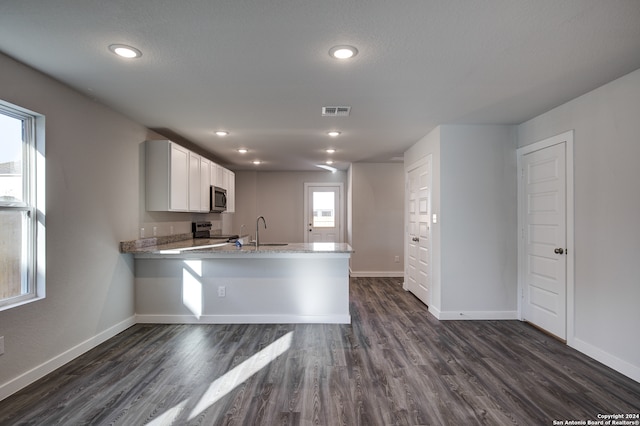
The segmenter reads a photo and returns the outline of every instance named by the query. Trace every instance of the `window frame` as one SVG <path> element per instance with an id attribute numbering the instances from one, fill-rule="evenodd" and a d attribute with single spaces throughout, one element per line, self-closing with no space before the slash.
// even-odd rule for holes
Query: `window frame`
<path id="1" fill-rule="evenodd" d="M 45 264 L 44 181 L 44 116 L 5 101 L 0 100 L 0 114 L 22 121 L 22 177 L 23 195 L 21 201 L 4 202 L 0 201 L 0 211 L 7 212 L 25 212 L 29 223 L 22 229 L 23 235 L 23 242 L 22 265 L 20 273 L 23 293 L 17 296 L 0 299 L 0 311 L 5 310 L 41 299 L 45 297 L 45 277 L 44 268 Z"/>

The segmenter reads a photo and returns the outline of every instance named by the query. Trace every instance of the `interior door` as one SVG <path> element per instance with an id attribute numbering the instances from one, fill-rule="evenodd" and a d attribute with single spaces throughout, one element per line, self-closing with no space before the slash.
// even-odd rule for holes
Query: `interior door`
<path id="1" fill-rule="evenodd" d="M 566 174 L 566 143 L 560 143 L 523 155 L 521 161 L 521 189 L 524 206 L 521 236 L 524 240 L 523 278 L 524 282 L 522 311 L 523 319 L 562 339 L 566 339 L 567 297 L 567 263 L 566 259 L 567 235 Z"/>
<path id="2" fill-rule="evenodd" d="M 431 255 L 430 212 L 431 206 L 431 156 L 429 156 L 426 163 L 408 172 L 407 241 L 407 289 L 427 305 L 430 305 Z"/>
<path id="3" fill-rule="evenodd" d="M 337 243 L 342 242 L 342 205 L 341 186 L 328 184 L 305 184 L 305 242 L 332 242 Z"/>

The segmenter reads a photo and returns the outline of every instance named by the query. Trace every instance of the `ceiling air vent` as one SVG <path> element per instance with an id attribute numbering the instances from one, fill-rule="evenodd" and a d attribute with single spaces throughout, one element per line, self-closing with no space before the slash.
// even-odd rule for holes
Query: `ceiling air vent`
<path id="1" fill-rule="evenodd" d="M 322 107 L 322 116 L 344 117 L 349 116 L 351 107 L 347 106 L 324 106 L 326 107 Z"/>

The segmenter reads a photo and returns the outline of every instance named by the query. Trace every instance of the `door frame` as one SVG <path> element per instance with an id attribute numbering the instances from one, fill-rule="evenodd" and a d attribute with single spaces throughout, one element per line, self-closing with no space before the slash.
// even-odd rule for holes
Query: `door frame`
<path id="1" fill-rule="evenodd" d="M 339 223 L 338 232 L 340 243 L 344 243 L 345 239 L 344 229 L 346 218 L 346 212 L 344 188 L 344 182 L 306 182 L 304 183 L 303 220 L 303 240 L 306 244 L 309 241 L 308 236 L 308 228 L 307 224 L 309 219 L 307 215 L 309 208 L 309 191 L 314 187 L 337 187 L 339 192 L 338 197 L 340 205 L 339 210 L 336 215 L 339 219 Z"/>
<path id="2" fill-rule="evenodd" d="M 524 175 L 522 163 L 525 155 L 559 144 L 565 144 L 566 163 L 566 263 L 566 340 L 568 345 L 572 346 L 574 337 L 574 299 L 575 295 L 574 278 L 574 262 L 575 258 L 574 245 L 574 175 L 573 165 L 574 150 L 573 145 L 575 132 L 571 130 L 517 149 L 517 171 L 518 187 L 517 191 L 518 207 L 518 295 L 517 306 L 519 319 L 523 321 L 523 302 L 525 291 L 526 250 L 524 236 L 524 226 L 526 222 L 526 206 L 524 198 L 525 187 L 523 179 Z"/>

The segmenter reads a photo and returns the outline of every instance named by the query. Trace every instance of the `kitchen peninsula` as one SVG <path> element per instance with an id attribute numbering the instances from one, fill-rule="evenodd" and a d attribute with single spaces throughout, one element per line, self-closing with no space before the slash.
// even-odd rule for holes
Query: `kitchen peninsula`
<path id="1" fill-rule="evenodd" d="M 349 304 L 349 259 L 353 250 L 347 243 L 291 243 L 279 245 L 245 245 L 241 247 L 217 239 L 201 240 L 187 239 L 158 245 L 121 244 L 121 252 L 133 254 L 135 261 L 136 320 L 141 323 L 350 323 Z"/>

